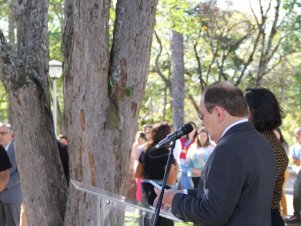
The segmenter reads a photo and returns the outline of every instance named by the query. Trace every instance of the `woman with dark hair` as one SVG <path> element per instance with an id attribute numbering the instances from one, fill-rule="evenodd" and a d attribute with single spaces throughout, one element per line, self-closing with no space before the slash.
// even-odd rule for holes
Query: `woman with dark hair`
<path id="1" fill-rule="evenodd" d="M 285 194 L 285 185 L 289 176 L 289 173 L 287 168 L 285 171 L 284 178 L 284 182 L 282 186 L 282 194 L 283 194 L 281 198 L 280 205 L 280 212 L 283 218 L 286 218 L 288 214 L 287 209 L 287 202 Z M 282 133 L 280 128 L 276 128 L 274 131 L 275 134 L 278 139 L 282 145 L 287 155 L 289 154 L 289 146 L 287 142 L 285 140 Z"/>
<path id="2" fill-rule="evenodd" d="M 139 163 L 135 173 L 135 177 L 140 178 L 147 179 L 142 184 L 143 197 L 143 201 L 148 203 L 148 204 L 152 205 L 157 195 L 154 190 L 154 186 L 150 183 L 146 181 L 151 180 L 161 185 L 162 185 L 164 175 L 169 152 L 169 144 L 159 149 L 154 151 L 150 151 L 153 147 L 166 137 L 167 135 L 171 133 L 171 127 L 167 123 L 163 122 L 164 123 L 158 123 L 153 126 L 150 132 L 150 139 L 144 150 L 141 154 L 139 158 Z M 172 163 L 170 169 L 169 175 L 167 181 L 167 185 L 171 186 L 176 183 L 177 177 L 177 168 L 175 159 L 172 154 Z M 159 217 L 158 226 L 172 226 L 174 225 L 173 221 L 165 218 Z M 148 219 L 145 219 L 144 225 L 149 225 L 150 223 Z"/>
<path id="3" fill-rule="evenodd" d="M 283 226 L 285 225 L 280 213 L 280 208 L 279 204 L 282 196 L 282 188 L 284 181 L 284 176 L 288 163 L 288 158 L 284 149 L 282 145 L 274 133 L 273 130 L 280 126 L 282 123 L 283 112 L 281 110 L 278 102 L 274 94 L 269 90 L 265 88 L 248 88 L 245 92 L 245 97 L 249 107 L 249 121 L 253 123 L 254 127 L 267 139 L 273 148 L 276 161 L 275 183 L 274 185 L 273 198 L 271 208 L 271 212 L 272 226 Z"/>
<path id="4" fill-rule="evenodd" d="M 287 155 L 289 154 L 289 146 L 285 139 L 284 138 L 284 137 L 280 128 L 279 127 L 275 129 L 274 128 L 274 132 L 276 136 L 282 145 L 282 146 L 284 149 Z"/>
<path id="5" fill-rule="evenodd" d="M 207 161 L 215 146 L 211 140 L 210 139 L 208 132 L 205 128 L 201 128 L 197 135 L 197 137 L 195 141 L 190 147 L 188 150 L 187 158 L 186 160 L 188 168 L 191 173 L 191 177 L 193 182 L 194 188 L 198 188 L 200 178 L 203 170 Z"/>

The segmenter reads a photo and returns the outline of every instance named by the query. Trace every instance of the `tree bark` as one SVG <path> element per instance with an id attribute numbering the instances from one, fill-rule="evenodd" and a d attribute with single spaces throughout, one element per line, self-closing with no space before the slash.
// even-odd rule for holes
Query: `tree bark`
<path id="1" fill-rule="evenodd" d="M 173 119 L 174 127 L 177 128 L 181 127 L 183 125 L 184 117 L 184 100 L 185 96 L 184 91 L 185 93 L 184 82 L 184 62 L 183 39 L 183 35 L 175 31 L 172 31 L 171 52 L 172 52 L 171 57 L 171 62 L 172 84 L 172 99 Z"/>
<path id="2" fill-rule="evenodd" d="M 130 152 L 137 126 L 138 113 L 144 93 L 148 71 L 152 36 L 157 0 L 125 0 L 117 2 L 116 16 L 112 49 L 109 54 L 109 46 L 108 25 L 110 0 L 94 0 L 88 1 L 83 4 L 79 1 L 65 0 L 65 7 L 66 22 L 63 40 L 64 54 L 65 115 L 69 144 L 71 179 L 83 182 L 120 194 L 126 194 L 126 184 Z M 89 225 L 96 223 L 97 216 L 94 199 L 70 187 L 66 214 L 65 225 Z M 105 225 L 123 225 L 123 216 L 113 211 L 113 218 L 110 213 L 105 220 Z"/>
<path id="3" fill-rule="evenodd" d="M 66 198 L 65 196 L 66 184 L 59 158 L 57 143 L 55 137 L 49 98 L 48 65 L 47 21 L 48 9 L 48 0 L 34 0 L 32 1 L 13 1 L 11 2 L 16 20 L 17 34 L 17 56 L 13 57 L 12 52 L 10 51 L 2 33 L 0 35 L 1 42 L 0 47 L 0 77 L 8 93 L 12 116 L 12 125 L 14 129 L 14 141 L 16 158 L 21 178 L 24 201 L 27 207 L 27 212 L 30 225 L 36 226 L 45 225 L 63 225 Z"/>

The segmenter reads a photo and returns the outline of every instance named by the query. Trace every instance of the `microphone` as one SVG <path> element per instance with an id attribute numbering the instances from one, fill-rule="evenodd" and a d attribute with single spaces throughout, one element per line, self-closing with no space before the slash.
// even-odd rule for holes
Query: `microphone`
<path id="1" fill-rule="evenodd" d="M 150 150 L 155 150 L 160 148 L 173 141 L 178 139 L 184 135 L 188 134 L 189 133 L 194 129 L 190 122 L 186 124 L 176 131 L 175 132 L 168 135 Z"/>

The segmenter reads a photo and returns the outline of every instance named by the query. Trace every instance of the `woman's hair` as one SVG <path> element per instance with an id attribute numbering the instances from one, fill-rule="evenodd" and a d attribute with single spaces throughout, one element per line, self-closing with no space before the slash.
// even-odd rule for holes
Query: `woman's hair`
<path id="1" fill-rule="evenodd" d="M 259 131 L 264 131 L 268 130 L 271 131 L 279 127 L 282 123 L 282 118 L 284 115 L 274 94 L 269 90 L 265 88 L 260 87 L 258 88 L 250 88 L 246 89 L 245 93 L 245 97 L 249 107 L 249 111 L 251 112 L 252 122 L 255 128 Z"/>
<path id="2" fill-rule="evenodd" d="M 189 133 L 187 134 L 186 135 L 185 137 L 187 141 L 189 138 L 189 134 L 193 132 L 194 132 L 193 138 L 193 142 L 196 138 L 198 133 L 197 134 L 197 130 L 194 130 L 198 128 L 196 124 L 195 123 L 191 121 L 192 122 L 189 122 L 190 125 L 191 123 L 194 129 Z"/>
<path id="3" fill-rule="evenodd" d="M 141 138 L 145 140 L 146 142 L 147 140 L 147 138 L 145 133 L 141 131 L 138 131 L 136 135 L 136 140 L 137 142 L 139 138 Z"/>
<path id="4" fill-rule="evenodd" d="M 289 146 L 285 139 L 284 138 L 284 137 L 280 128 L 278 126 L 275 130 L 277 133 L 278 131 L 279 136 L 279 140 L 283 148 L 284 148 L 287 154 L 289 151 Z"/>
<path id="5" fill-rule="evenodd" d="M 164 122 L 160 122 L 162 123 L 158 123 L 153 126 L 150 132 L 150 136 L 148 145 L 146 149 L 146 151 L 150 150 L 153 147 L 166 137 L 168 135 L 171 133 L 171 128 L 168 123 Z"/>
<path id="6" fill-rule="evenodd" d="M 199 138 L 199 136 L 197 136 L 197 140 L 196 141 L 197 147 L 206 147 L 210 145 L 210 140 L 208 131 L 204 128 L 201 128 L 199 132 L 198 131 L 198 135 L 201 133 L 206 133 L 207 135 L 207 139 L 205 143 L 206 144 L 202 144 Z"/>

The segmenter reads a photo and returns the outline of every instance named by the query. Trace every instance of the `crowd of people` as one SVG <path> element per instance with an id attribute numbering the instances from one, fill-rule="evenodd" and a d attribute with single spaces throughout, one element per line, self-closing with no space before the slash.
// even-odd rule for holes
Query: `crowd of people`
<path id="1" fill-rule="evenodd" d="M 290 223 L 301 223 L 301 171 L 297 176 L 294 187 L 294 215 L 288 218 L 287 205 L 284 189 L 288 176 L 288 165 L 290 154 L 298 170 L 301 164 L 301 128 L 296 129 L 295 134 L 297 143 L 290 149 L 281 132 L 282 119 L 284 115 L 274 94 L 266 88 L 249 88 L 243 92 L 229 82 L 217 82 L 207 87 L 203 93 L 199 103 L 199 112 L 200 124 L 190 123 L 194 129 L 188 134 L 175 141 L 172 163 L 167 183 L 168 187 L 164 194 L 163 207 L 169 206 L 175 216 L 185 221 L 190 221 L 197 225 L 229 225 L 260 226 L 265 225 L 284 226 L 285 222 Z M 148 181 L 152 180 L 161 185 L 166 167 L 166 161 L 170 148 L 169 144 L 153 152 L 151 148 L 172 132 L 173 128 L 164 121 L 153 125 L 147 125 L 147 131 L 138 131 L 136 141 L 133 147 L 131 156 L 132 176 L 136 178 L 136 193 L 137 201 L 148 203 L 155 206 L 160 192 Z M 159 218 L 159 225 L 174 225 L 171 220 Z M 143 136 L 143 142 L 138 142 L 138 138 Z"/>
<path id="2" fill-rule="evenodd" d="M 14 144 L 13 139 L 13 130 L 10 124 L 1 122 L 0 125 L 0 226 L 28 226 L 28 222 L 26 212 L 26 207 L 23 201 L 23 197 L 19 173 L 17 163 L 15 156 Z M 63 167 L 67 183 L 68 185 L 69 177 L 69 168 L 67 144 L 67 137 L 59 134 L 58 141 L 58 147 L 59 153 Z"/>
<path id="3" fill-rule="evenodd" d="M 199 104 L 198 115 L 200 121 L 196 123 L 189 123 L 193 128 L 191 132 L 172 142 L 158 148 L 156 145 L 174 131 L 174 127 L 166 122 L 144 125 L 143 130 L 137 132 L 130 158 L 130 172 L 135 185 L 134 190 L 130 190 L 131 196 L 139 202 L 143 202 L 156 206 L 160 190 L 155 188 L 152 182 L 162 185 L 164 176 L 168 167 L 169 172 L 165 191 L 162 202 L 164 208 L 169 207 L 175 216 L 185 221 L 189 221 L 197 225 L 258 226 L 266 225 L 283 226 L 285 222 L 290 223 L 301 223 L 301 128 L 296 128 L 294 132 L 296 143 L 290 147 L 285 140 L 281 131 L 282 120 L 284 115 L 277 99 L 271 91 L 265 88 L 248 88 L 243 92 L 231 83 L 227 82 L 217 82 L 207 87 L 202 94 Z M 27 226 L 26 209 L 22 197 L 21 183 L 14 151 L 13 130 L 10 124 L 0 123 L 0 226 Z M 297 176 L 294 184 L 293 203 L 294 212 L 292 216 L 288 216 L 286 199 L 284 190 L 288 175 L 288 166 L 290 156 L 297 172 Z M 67 142 L 67 136 L 60 135 L 57 139 L 59 152 L 67 182 L 69 181 L 69 174 Z M 159 217 L 158 226 L 171 226 L 175 223 L 168 218 Z M 151 225 L 152 219 L 144 219 L 143 225 Z M 167 158 L 171 158 L 171 166 L 167 165 Z"/>

